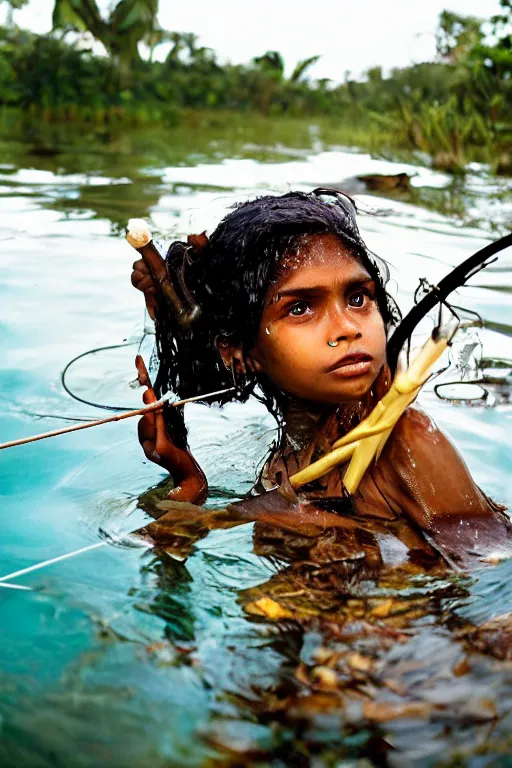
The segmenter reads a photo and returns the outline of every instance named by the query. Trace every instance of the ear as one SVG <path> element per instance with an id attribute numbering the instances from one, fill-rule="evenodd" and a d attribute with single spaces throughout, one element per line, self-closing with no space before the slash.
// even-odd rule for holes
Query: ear
<path id="1" fill-rule="evenodd" d="M 262 363 L 259 358 L 257 347 L 255 347 L 247 354 L 246 359 L 247 367 L 251 370 L 257 373 L 264 371 Z"/>
<path id="2" fill-rule="evenodd" d="M 243 354 L 242 345 L 233 342 L 225 337 L 220 336 L 216 341 L 216 346 L 218 351 L 227 370 L 234 370 L 235 374 L 246 374 L 247 369 Z"/>

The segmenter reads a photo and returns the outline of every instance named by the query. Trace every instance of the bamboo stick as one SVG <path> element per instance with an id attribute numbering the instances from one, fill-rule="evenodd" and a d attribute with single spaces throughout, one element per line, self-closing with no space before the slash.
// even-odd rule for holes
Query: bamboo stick
<path id="1" fill-rule="evenodd" d="M 147 413 L 159 409 L 167 402 L 173 393 L 168 393 L 159 400 L 144 407 L 91 422 L 71 426 L 35 435 L 6 442 L 0 445 L 0 450 L 72 432 L 122 420 Z M 236 388 L 229 388 L 199 395 L 170 403 L 170 407 L 177 407 L 196 401 L 203 400 L 229 392 Z"/>
<path id="2" fill-rule="evenodd" d="M 322 476 L 329 472 L 333 467 L 346 461 L 351 457 L 359 444 L 359 440 L 355 442 L 336 449 L 322 457 L 317 461 L 301 470 L 289 478 L 291 484 L 293 488 L 297 488 Z"/>
<path id="3" fill-rule="evenodd" d="M 348 493 L 355 493 L 366 471 L 373 459 L 379 457 L 395 425 L 408 406 L 415 400 L 421 388 L 430 375 L 434 364 L 446 350 L 454 330 L 448 326 L 444 329 L 438 330 L 428 339 L 406 370 L 397 373 L 390 389 L 363 422 L 333 444 L 333 450 L 309 466 L 289 477 L 291 485 L 295 488 L 322 477 L 335 466 L 351 459 L 343 481 Z"/>

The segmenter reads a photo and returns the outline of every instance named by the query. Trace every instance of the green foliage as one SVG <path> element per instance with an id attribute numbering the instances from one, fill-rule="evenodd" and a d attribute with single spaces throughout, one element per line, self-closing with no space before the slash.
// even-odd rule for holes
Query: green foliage
<path id="1" fill-rule="evenodd" d="M 2 2 L 6 2 L 13 10 L 17 10 L 22 8 L 26 5 L 28 4 L 29 0 L 0 0 L 0 5 L 1 3 Z"/>
<path id="2" fill-rule="evenodd" d="M 75 10 L 73 0 L 56 0 L 52 19 L 54 28 L 69 29 L 80 32 L 84 32 L 88 30 L 88 25 L 79 13 Z"/>
<path id="3" fill-rule="evenodd" d="M 275 116 L 330 116 L 367 146 L 382 146 L 383 136 L 389 149 L 407 148 L 429 153 L 436 165 L 457 172 L 471 159 L 496 160 L 496 165 L 507 166 L 512 136 L 512 0 L 500 0 L 502 11 L 487 23 L 447 11 L 440 15 L 437 41 L 440 60 L 394 70 L 387 77 L 379 66 L 369 69 L 363 80 L 352 80 L 347 72 L 344 83 L 336 85 L 327 79 L 311 82 L 306 75 L 319 57 L 313 56 L 298 62 L 290 77 L 285 77 L 285 63 L 279 51 L 268 51 L 245 65 L 219 64 L 213 50 L 200 46 L 196 34 L 164 31 L 157 23 L 158 0 L 120 0 L 111 4 L 108 18 L 101 17 L 96 0 L 54 0 L 54 26 L 64 31 L 64 36 L 48 35 L 38 36 L 16 28 L 0 28 L 0 105 L 16 106 L 36 112 L 46 120 L 84 120 L 107 123 L 128 119 L 138 124 L 153 120 L 174 122 L 179 110 L 229 110 Z M 109 57 L 93 55 L 80 40 L 70 44 L 66 31 L 88 32 L 104 44 Z M 154 50 L 163 43 L 171 44 L 165 61 L 153 61 Z M 150 60 L 141 59 L 137 46 L 143 41 L 150 49 Z M 25 0 L 9 0 L 11 6 L 20 6 Z M 491 28 L 492 37 L 484 35 Z"/>
<path id="4" fill-rule="evenodd" d="M 276 74 L 279 79 L 282 79 L 284 75 L 284 61 L 281 55 L 278 51 L 267 51 L 263 56 L 257 57 L 253 60 L 256 66 L 259 66 L 263 72 Z"/>
<path id="5" fill-rule="evenodd" d="M 315 55 L 298 62 L 290 78 L 291 82 L 296 82 L 300 81 L 305 74 L 308 69 L 320 59 L 320 55 Z"/>
<path id="6" fill-rule="evenodd" d="M 474 46 L 479 44 L 484 36 L 481 28 L 482 24 L 482 20 L 471 16 L 463 16 L 446 10 L 440 13 L 438 30 L 436 36 L 436 44 L 437 52 L 444 58 L 451 62 L 459 61 L 467 56 Z"/>
<path id="7" fill-rule="evenodd" d="M 160 31 L 156 19 L 158 8 L 158 0 L 121 0 L 111 8 L 109 17 L 104 21 L 95 0 L 55 0 L 53 15 L 53 29 L 62 29 L 66 31 L 89 32 L 102 43 L 107 51 L 120 68 L 121 79 L 128 85 L 132 66 L 140 59 L 138 48 L 139 42 L 146 42 L 151 46 L 155 44 L 155 35 Z"/>

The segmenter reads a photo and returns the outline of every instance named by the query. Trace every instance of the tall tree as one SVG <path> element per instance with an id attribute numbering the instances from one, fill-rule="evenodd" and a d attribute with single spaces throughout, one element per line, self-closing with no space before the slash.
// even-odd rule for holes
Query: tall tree
<path id="1" fill-rule="evenodd" d="M 258 66 L 263 73 L 270 74 L 278 80 L 282 80 L 284 76 L 284 61 L 282 55 L 277 51 L 267 51 L 266 53 L 253 59 L 254 64 Z"/>
<path id="2" fill-rule="evenodd" d="M 440 15 L 438 29 L 436 35 L 436 46 L 438 54 L 451 63 L 456 63 L 466 57 L 469 52 L 484 39 L 482 28 L 483 20 L 472 16 L 463 16 L 450 11 L 443 10 Z"/>
<path id="3" fill-rule="evenodd" d="M 140 57 L 138 46 L 139 42 L 145 42 L 152 48 L 160 28 L 157 21 L 158 0 L 121 0 L 113 6 L 108 17 L 104 20 L 95 0 L 55 0 L 53 15 L 53 29 L 73 30 L 79 32 L 89 32 L 102 43 L 107 51 L 119 64 L 122 71 L 127 72 Z"/>
<path id="4" fill-rule="evenodd" d="M 307 71 L 311 67 L 320 59 L 320 55 L 314 55 L 298 62 L 293 71 L 290 77 L 290 82 L 299 82 L 303 78 Z"/>

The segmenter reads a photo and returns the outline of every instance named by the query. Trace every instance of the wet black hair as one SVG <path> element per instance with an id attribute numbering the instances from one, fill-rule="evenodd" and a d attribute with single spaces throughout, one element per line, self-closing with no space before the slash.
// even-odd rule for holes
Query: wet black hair
<path id="1" fill-rule="evenodd" d="M 205 236 L 189 237 L 188 242 L 174 241 L 168 250 L 166 261 L 171 280 L 180 280 L 200 308 L 199 317 L 188 328 L 172 313 L 161 305 L 157 314 L 156 335 L 160 366 L 155 384 L 157 397 L 170 390 L 184 398 L 233 386 L 233 373 L 225 368 L 216 345 L 221 339 L 240 345 L 246 353 L 253 347 L 257 336 L 266 294 L 284 256 L 293 252 L 305 235 L 335 234 L 370 274 L 376 285 L 376 299 L 387 333 L 400 317 L 396 304 L 386 291 L 389 271 L 385 262 L 370 252 L 361 237 L 356 220 L 356 207 L 351 198 L 336 190 L 320 188 L 310 193 L 292 192 L 279 196 L 265 196 L 240 204 L 222 220 L 208 240 Z M 236 391 L 226 394 L 221 401 L 244 401 L 254 393 L 282 425 L 283 395 L 270 383 L 249 370 L 243 377 L 238 376 Z M 186 430 L 181 409 L 165 408 L 167 426 L 177 445 L 186 445 Z"/>

